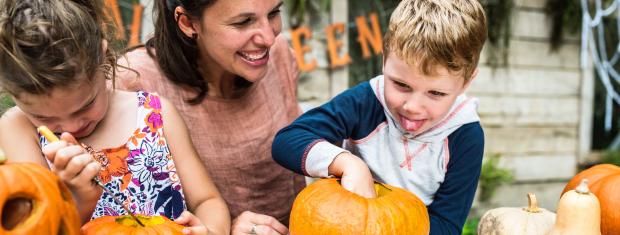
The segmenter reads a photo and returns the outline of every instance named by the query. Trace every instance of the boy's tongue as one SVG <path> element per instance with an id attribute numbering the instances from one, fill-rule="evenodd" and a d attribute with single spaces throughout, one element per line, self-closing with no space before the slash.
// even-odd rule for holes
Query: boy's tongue
<path id="1" fill-rule="evenodd" d="M 416 131 L 424 124 L 425 120 L 410 120 L 404 117 L 401 117 L 401 122 L 404 129 L 410 132 L 414 132 Z"/>

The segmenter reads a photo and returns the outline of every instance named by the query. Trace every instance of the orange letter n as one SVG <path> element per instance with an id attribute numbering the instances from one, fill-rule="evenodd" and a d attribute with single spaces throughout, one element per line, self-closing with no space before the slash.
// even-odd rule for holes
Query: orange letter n
<path id="1" fill-rule="evenodd" d="M 382 39 L 381 30 L 378 21 L 377 13 L 373 12 L 370 16 L 372 27 L 372 33 L 370 29 L 369 29 L 364 16 L 360 16 L 356 18 L 356 23 L 358 30 L 358 40 L 361 45 L 362 53 L 363 58 L 367 59 L 371 56 L 368 47 L 368 42 L 372 47 L 375 55 L 382 53 Z"/>

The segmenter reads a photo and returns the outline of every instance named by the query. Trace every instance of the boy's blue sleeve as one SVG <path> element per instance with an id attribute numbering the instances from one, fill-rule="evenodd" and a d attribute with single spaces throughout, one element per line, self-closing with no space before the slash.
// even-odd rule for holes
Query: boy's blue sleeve
<path id="1" fill-rule="evenodd" d="M 476 190 L 480 174 L 484 145 L 484 134 L 479 122 L 465 124 L 449 136 L 449 143 L 450 159 L 444 181 L 436 193 L 433 202 L 427 207 L 430 219 L 431 228 L 430 235 L 451 234 L 461 234 L 463 226 L 470 210 Z"/>
<path id="2" fill-rule="evenodd" d="M 290 125 L 282 129 L 276 134 L 272 146 L 272 158 L 281 165 L 297 173 L 301 174 L 308 175 L 305 169 L 305 158 L 312 147 L 318 142 L 325 141 L 336 145 L 348 138 L 359 139 L 373 131 L 377 123 L 382 123 L 385 118 L 382 107 L 368 82 L 364 82 L 340 94 L 324 105 L 308 111 L 298 118 Z"/>

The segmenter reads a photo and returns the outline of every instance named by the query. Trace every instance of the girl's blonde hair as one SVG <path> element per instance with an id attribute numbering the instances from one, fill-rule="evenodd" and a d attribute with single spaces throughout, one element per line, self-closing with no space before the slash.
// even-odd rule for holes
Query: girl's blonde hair
<path id="1" fill-rule="evenodd" d="M 484 10 L 478 0 L 402 0 L 391 16 L 388 29 L 384 39 L 384 51 L 386 58 L 391 52 L 405 61 L 411 66 L 417 66 L 426 74 L 432 73 L 435 65 L 443 66 L 452 72 L 456 72 L 464 76 L 465 82 L 469 81 L 478 63 L 481 51 L 487 36 L 487 28 Z"/>
<path id="2" fill-rule="evenodd" d="M 78 83 L 82 79 L 92 80 L 98 69 L 102 69 L 108 79 L 114 76 L 116 62 L 112 50 L 104 50 L 102 43 L 105 38 L 103 30 L 103 3 L 99 0 L 0 0 L 0 88 L 16 97 L 23 92 L 31 94 L 47 94 L 54 87 L 64 87 Z"/>

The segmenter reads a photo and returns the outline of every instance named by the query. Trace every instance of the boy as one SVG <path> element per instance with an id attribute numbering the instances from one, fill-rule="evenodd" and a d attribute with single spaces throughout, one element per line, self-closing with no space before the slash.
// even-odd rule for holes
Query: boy
<path id="1" fill-rule="evenodd" d="M 414 193 L 427 205 L 431 224 L 431 234 L 460 234 L 471 206 L 479 177 L 484 145 L 484 137 L 477 113 L 477 100 L 463 94 L 477 73 L 476 67 L 487 33 L 484 11 L 478 0 L 403 0 L 392 14 L 384 42 L 383 74 L 346 91 L 322 106 L 309 111 L 276 135 L 273 145 L 273 158 L 280 164 L 296 172 L 315 177 L 341 176 L 343 188 L 369 198 L 375 197 L 373 178 L 378 181 L 405 188 Z M 335 145 L 344 140 L 344 148 Z"/>

